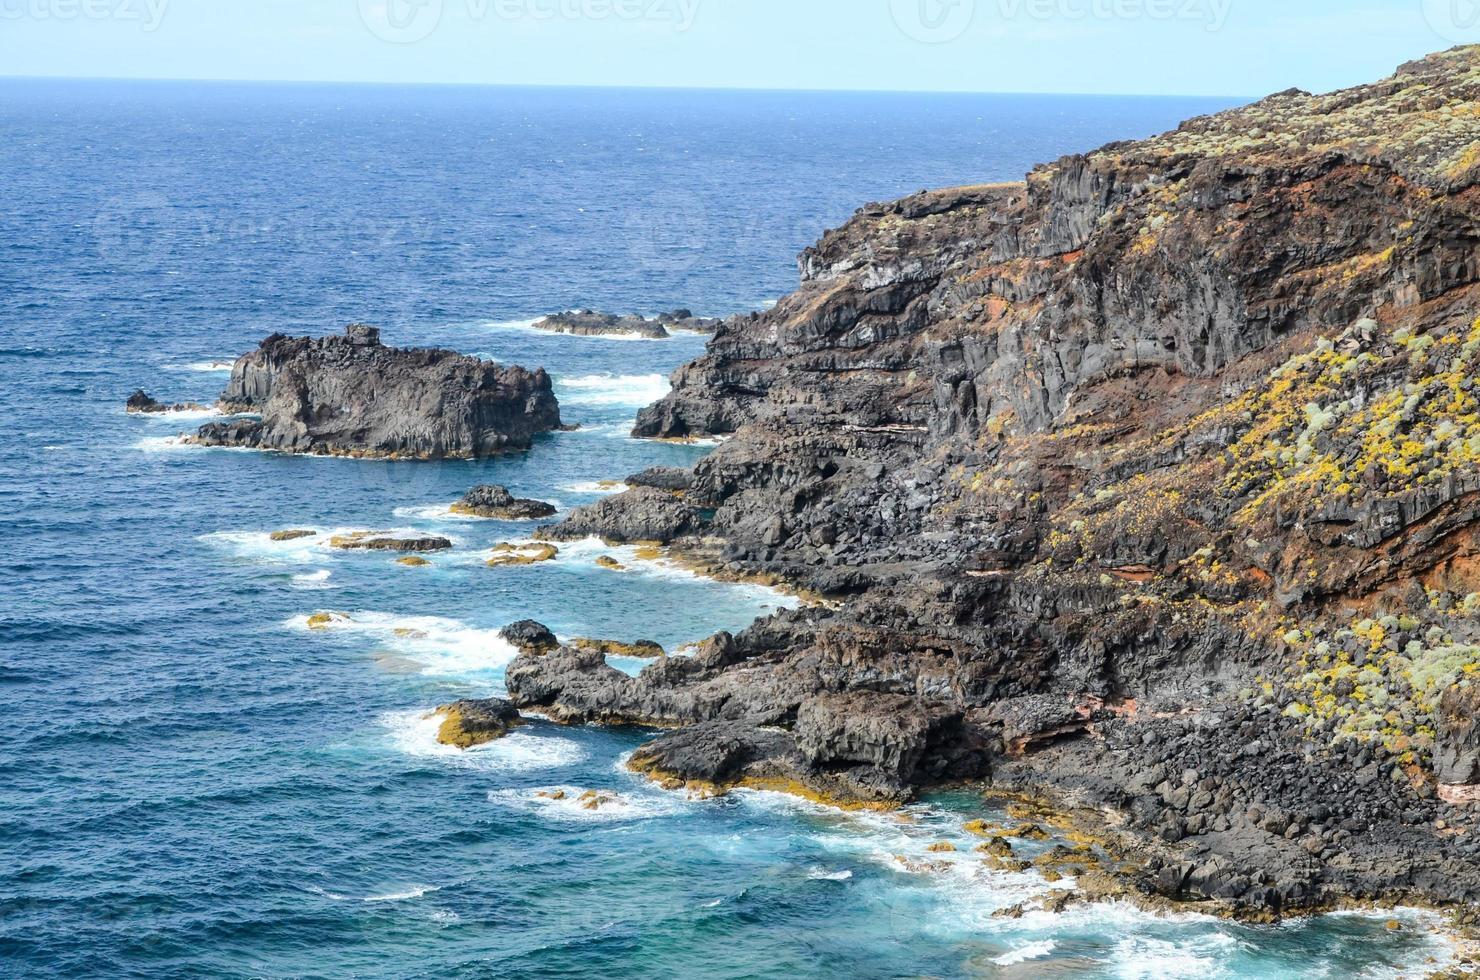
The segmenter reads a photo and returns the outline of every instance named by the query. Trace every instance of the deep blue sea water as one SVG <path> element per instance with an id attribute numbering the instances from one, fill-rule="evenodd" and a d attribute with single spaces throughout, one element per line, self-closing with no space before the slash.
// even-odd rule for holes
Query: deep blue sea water
<path id="1" fill-rule="evenodd" d="M 775 977 L 822 976 L 1390 976 L 1446 952 L 1415 914 L 1394 934 L 1375 918 L 1345 915 L 1266 930 L 1106 907 L 1005 920 L 991 913 L 1046 888 L 1037 876 L 987 873 L 970 853 L 961 821 L 984 813 L 970 793 L 939 797 L 913 809 L 915 819 L 836 813 L 765 793 L 694 802 L 642 783 L 619 765 L 644 735 L 537 725 L 466 755 L 437 746 L 427 710 L 458 697 L 499 692 L 510 651 L 497 628 L 530 616 L 562 633 L 682 644 L 743 625 L 788 599 L 763 589 L 712 583 L 648 562 L 623 575 L 597 568 L 598 544 L 571 546 L 552 564 L 496 571 L 481 564 L 492 543 L 527 537 L 529 526 L 451 519 L 446 506 L 475 482 L 498 482 L 567 507 L 597 499 L 607 481 L 655 464 L 689 462 L 707 450 L 636 442 L 625 435 L 636 408 L 662 394 L 667 373 L 702 350 L 702 337 L 650 342 L 554 337 L 528 330 L 532 317 L 573 306 L 651 313 L 681 305 L 712 316 L 760 308 L 795 285 L 795 253 L 862 203 L 932 186 L 1017 178 L 1036 160 L 1162 129 L 1221 104 L 1204 100 L 652 92 L 0 81 L 0 535 L 0 973 L 6 976 Z M 272 332 L 326 333 L 353 321 L 378 323 L 392 344 L 436 344 L 552 371 L 572 433 L 547 437 L 525 455 L 481 463 L 376 463 L 183 448 L 170 439 L 199 420 L 127 418 L 122 401 L 138 385 L 163 399 L 211 401 L 226 379 L 218 367 Z M 291 527 L 437 530 L 458 543 L 425 570 L 266 535 Z M 964 845 L 942 871 L 918 872 L 901 863 L 943 839 Z M 620 800 L 595 814 L 537 793 L 602 789 Z M 316 633 L 304 624 L 315 611 L 346 612 L 350 621 Z"/>

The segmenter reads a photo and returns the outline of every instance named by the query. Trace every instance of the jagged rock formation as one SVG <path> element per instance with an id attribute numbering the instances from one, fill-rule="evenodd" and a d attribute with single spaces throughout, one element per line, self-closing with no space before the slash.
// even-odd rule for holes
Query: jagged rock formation
<path id="1" fill-rule="evenodd" d="M 159 402 L 142 389 L 136 389 L 129 397 L 126 402 L 126 411 L 131 414 L 161 414 L 173 412 L 206 410 L 206 406 L 195 403 L 187 403 L 165 404 Z"/>
<path id="2" fill-rule="evenodd" d="M 534 328 L 551 332 L 583 336 L 636 337 L 651 339 L 668 339 L 672 330 L 709 334 L 715 332 L 721 320 L 696 317 L 687 308 L 661 314 L 651 320 L 636 314 L 623 316 L 586 310 L 566 312 L 545 317 L 534 324 Z"/>
<path id="3" fill-rule="evenodd" d="M 563 718 L 702 727 L 662 737 L 640 757 L 646 770 L 728 784 L 784 771 L 819 792 L 900 800 L 918 786 L 991 768 L 994 781 L 1121 812 L 1128 840 L 1173 850 L 1145 888 L 1263 910 L 1315 906 L 1341 895 L 1454 901 L 1480 898 L 1480 829 L 1462 801 L 1480 798 L 1480 740 L 1470 719 L 1480 671 L 1480 249 L 1480 48 L 1461 48 L 1405 66 L 1388 81 L 1322 96 L 1290 91 L 1141 142 L 1115 144 L 1037 168 L 1023 183 L 957 188 L 869 206 L 801 256 L 802 287 L 771 311 L 725 321 L 701 358 L 676 372 L 671 395 L 639 414 L 637 436 L 729 436 L 678 492 L 647 485 L 576 512 L 547 535 L 654 539 L 728 574 L 778 577 L 836 603 L 771 618 L 690 661 L 660 661 L 636 680 L 611 677 L 597 658 L 569 653 L 515 663 L 509 690 Z"/>
<path id="4" fill-rule="evenodd" d="M 512 521 L 536 520 L 553 516 L 557 511 L 556 506 L 537 500 L 515 498 L 504 486 L 484 485 L 473 488 L 457 503 L 451 508 L 454 513 L 485 518 Z"/>
<path id="5" fill-rule="evenodd" d="M 220 400 L 225 412 L 257 413 L 258 417 L 204 425 L 194 439 L 201 444 L 255 448 L 297 453 L 431 459 L 484 457 L 528 448 L 535 435 L 560 428 L 559 406 L 545 371 L 500 366 L 446 350 L 386 348 L 376 328 L 355 324 L 344 335 L 314 339 L 274 335 L 237 361 Z"/>
<path id="6" fill-rule="evenodd" d="M 559 642 L 554 633 L 542 624 L 532 620 L 524 620 L 505 627 L 499 634 L 502 638 L 524 653 L 541 654 L 551 651 L 559 647 Z"/>

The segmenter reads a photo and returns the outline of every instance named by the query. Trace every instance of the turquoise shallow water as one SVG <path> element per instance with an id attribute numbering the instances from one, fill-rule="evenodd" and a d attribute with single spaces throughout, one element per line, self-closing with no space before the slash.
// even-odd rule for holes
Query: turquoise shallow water
<path id="1" fill-rule="evenodd" d="M 594 542 L 534 568 L 488 570 L 479 555 L 530 526 L 453 519 L 446 506 L 477 482 L 498 482 L 568 508 L 598 498 L 604 481 L 656 464 L 686 464 L 708 450 L 630 441 L 631 415 L 664 391 L 664 375 L 702 350 L 702 337 L 645 342 L 542 336 L 523 323 L 566 306 L 729 313 L 757 308 L 793 284 L 793 253 L 860 203 L 934 184 L 1015 177 L 1036 158 L 1161 128 L 1212 103 L 1181 101 L 302 88 L 0 82 L 0 153 L 11 181 L 0 211 L 0 500 L 7 565 L 0 610 L 0 974 L 19 976 L 1218 976 L 1390 976 L 1444 953 L 1415 916 L 1396 934 L 1371 917 L 1334 917 L 1265 930 L 1109 907 L 1004 920 L 991 914 L 1046 888 L 1036 876 L 987 873 L 970 854 L 962 820 L 985 815 L 970 794 L 944 796 L 915 807 L 913 820 L 836 813 L 766 793 L 695 802 L 642 783 L 620 766 L 644 734 L 535 726 L 466 755 L 438 747 L 426 711 L 453 698 L 499 692 L 510 650 L 495 634 L 507 622 L 533 616 L 561 633 L 681 644 L 743 625 L 790 600 L 764 589 L 712 583 L 651 563 L 623 575 L 596 568 Z M 181 448 L 170 440 L 200 420 L 126 418 L 121 401 L 138 384 L 167 400 L 211 400 L 226 377 L 215 367 L 274 330 L 328 332 L 353 319 L 379 323 L 394 344 L 435 344 L 551 370 L 573 433 L 547 436 L 525 455 L 480 463 L 374 463 Z M 436 530 L 457 543 L 425 570 L 266 536 L 284 528 Z M 569 800 L 587 788 L 618 799 L 594 814 Z M 310 632 L 305 618 L 320 610 L 347 613 L 350 621 Z M 964 845 L 957 856 L 927 854 L 942 839 Z"/>

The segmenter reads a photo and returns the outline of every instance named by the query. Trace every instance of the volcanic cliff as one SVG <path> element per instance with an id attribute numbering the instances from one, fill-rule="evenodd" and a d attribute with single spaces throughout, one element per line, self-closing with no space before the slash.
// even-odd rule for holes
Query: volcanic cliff
<path id="1" fill-rule="evenodd" d="M 1314 907 L 1345 897 L 1470 902 L 1480 895 L 1480 841 L 1467 803 L 1480 797 L 1480 569 L 1480 256 L 1480 48 L 1460 48 L 1407 65 L 1383 82 L 1318 97 L 1292 90 L 1145 141 L 1114 144 L 1037 168 L 1021 183 L 954 188 L 867 207 L 800 256 L 802 287 L 768 312 L 725 321 L 701 358 L 676 372 L 671 395 L 639 415 L 637 436 L 726 440 L 673 489 L 646 485 L 577 513 L 545 534 L 658 541 L 719 573 L 779 580 L 827 600 L 708 641 L 695 657 L 661 660 L 635 680 L 576 650 L 524 654 L 508 671 L 514 701 L 566 721 L 634 722 L 676 729 L 642 749 L 633 765 L 679 785 L 784 785 L 852 801 L 897 801 L 930 784 L 972 777 L 1101 809 L 1107 823 L 1150 855 L 1140 885 L 1174 898 L 1214 898 L 1244 910 Z"/>

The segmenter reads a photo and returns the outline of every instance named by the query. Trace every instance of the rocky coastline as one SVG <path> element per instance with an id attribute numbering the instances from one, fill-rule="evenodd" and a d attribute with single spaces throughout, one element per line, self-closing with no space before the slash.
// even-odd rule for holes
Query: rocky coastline
<path id="1" fill-rule="evenodd" d="M 1480 364 L 1480 48 L 1459 48 L 1402 67 L 1390 80 L 1318 97 L 1293 90 L 1141 142 L 1116 144 L 1039 167 L 1022 183 L 955 188 L 869 206 L 800 256 L 801 288 L 769 311 L 725 320 L 702 357 L 674 374 L 672 394 L 639 414 L 635 436 L 727 439 L 691 472 L 632 477 L 629 491 L 573 512 L 539 537 L 663 543 L 675 557 L 738 577 L 768 576 L 828 599 L 706 641 L 692 657 L 662 657 L 635 679 L 608 666 L 599 650 L 526 650 L 507 670 L 514 704 L 568 724 L 637 724 L 664 729 L 632 762 L 668 785 L 714 790 L 760 784 L 849 805 L 894 806 L 933 786 L 965 783 L 1049 799 L 1061 810 L 1093 814 L 1118 845 L 1145 858 L 1121 878 L 1138 893 L 1259 919 L 1364 901 L 1451 907 L 1466 922 L 1480 893 L 1480 735 L 1474 724 L 1480 673 Z"/>
<path id="2" fill-rule="evenodd" d="M 237 361 L 219 401 L 223 411 L 250 417 L 203 425 L 192 439 L 196 444 L 322 455 L 419 459 L 479 458 L 528 449 L 536 435 L 561 429 L 559 405 L 545 371 L 501 366 L 447 350 L 390 348 L 382 343 L 377 328 L 352 324 L 343 335 L 320 338 L 272 336 Z"/>

